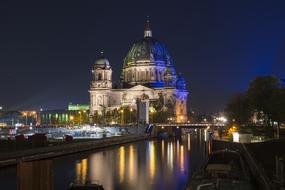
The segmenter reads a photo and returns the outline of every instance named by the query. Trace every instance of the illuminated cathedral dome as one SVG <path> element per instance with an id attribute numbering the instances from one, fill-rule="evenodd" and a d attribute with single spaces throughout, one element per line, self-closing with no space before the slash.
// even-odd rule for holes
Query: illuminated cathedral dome
<path id="1" fill-rule="evenodd" d="M 174 87 L 175 85 L 176 74 L 175 70 L 173 66 L 171 57 L 168 52 L 166 46 L 161 42 L 152 37 L 152 30 L 150 29 L 150 25 L 149 20 L 147 20 L 144 32 L 144 37 L 133 44 L 131 48 L 128 52 L 124 60 L 123 68 L 121 76 L 121 80 L 124 87 L 129 87 L 134 86 L 140 84 L 145 86 L 158 88 L 167 86 L 168 87 Z"/>
<path id="2" fill-rule="evenodd" d="M 97 67 L 109 67 L 110 65 L 108 58 L 104 56 L 103 50 L 102 52 L 101 50 L 100 54 L 96 60 L 94 66 Z"/>
<path id="3" fill-rule="evenodd" d="M 155 39 L 151 37 L 144 37 L 144 38 L 134 43 L 132 47 L 129 51 L 125 59 L 124 64 L 125 66 L 129 66 L 139 64 L 156 64 L 161 65 L 159 64 L 164 64 L 164 65 L 170 62 L 170 56 L 164 44 Z"/>

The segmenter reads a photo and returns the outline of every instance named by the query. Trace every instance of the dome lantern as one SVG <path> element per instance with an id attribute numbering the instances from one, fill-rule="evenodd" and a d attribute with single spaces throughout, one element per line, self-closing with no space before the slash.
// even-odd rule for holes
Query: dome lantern
<path id="1" fill-rule="evenodd" d="M 144 36 L 145 38 L 148 37 L 152 37 L 152 31 L 150 27 L 150 22 L 149 17 L 147 17 L 146 24 L 144 32 Z"/>

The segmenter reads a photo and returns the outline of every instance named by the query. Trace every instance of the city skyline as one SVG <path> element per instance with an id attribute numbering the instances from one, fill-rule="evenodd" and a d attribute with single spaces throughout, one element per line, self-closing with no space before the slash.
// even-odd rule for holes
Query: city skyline
<path id="1" fill-rule="evenodd" d="M 133 41 L 141 38 L 147 14 L 149 14 L 154 37 L 159 39 L 166 44 L 173 58 L 178 73 L 182 71 L 187 82 L 190 93 L 190 109 L 202 112 L 208 112 L 221 111 L 230 96 L 247 88 L 247 84 L 257 76 L 275 74 L 279 77 L 285 76 L 285 64 L 284 57 L 285 51 L 284 38 L 285 26 L 281 26 L 285 19 L 283 11 L 284 2 L 254 4 L 254 1 L 250 3 L 205 3 L 191 2 L 173 5 L 165 2 L 165 12 L 157 12 L 156 9 L 162 5 L 158 2 L 152 3 L 150 9 L 148 3 L 141 5 L 134 10 L 128 3 L 110 7 L 105 3 L 79 3 L 59 4 L 55 7 L 51 4 L 37 8 L 37 5 L 30 6 L 26 4 L 11 11 L 12 5 L 3 4 L 1 12 L 2 28 L 0 35 L 2 56 L 0 58 L 2 68 L 0 72 L 1 86 L 0 105 L 7 109 L 21 109 L 42 108 L 46 109 L 65 108 L 69 102 L 78 103 L 89 103 L 88 91 L 91 78 L 91 69 L 99 52 L 103 50 L 110 61 L 115 74 L 113 78 L 118 81 L 124 58 Z M 62 9 L 68 4 L 68 9 Z M 222 6 L 227 6 L 226 10 Z"/>

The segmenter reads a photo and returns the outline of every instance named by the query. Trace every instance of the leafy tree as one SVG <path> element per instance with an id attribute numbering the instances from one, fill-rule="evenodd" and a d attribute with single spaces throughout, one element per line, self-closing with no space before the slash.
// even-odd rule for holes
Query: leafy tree
<path id="1" fill-rule="evenodd" d="M 231 98 L 226 107 L 226 111 L 230 120 L 230 121 L 234 120 L 240 125 L 249 123 L 249 122 L 251 115 L 251 111 L 248 99 L 246 95 L 244 94 L 237 94 Z"/>
<path id="2" fill-rule="evenodd" d="M 280 81 L 276 77 L 270 76 L 261 76 L 263 77 L 258 77 L 250 83 L 250 85 L 246 93 L 247 96 L 249 101 L 249 105 L 250 105 L 252 110 L 254 110 L 258 113 L 263 112 L 267 123 L 271 120 L 270 116 L 273 115 L 269 112 L 271 111 L 270 105 L 268 102 L 275 90 L 279 89 L 280 87 Z"/>
<path id="3" fill-rule="evenodd" d="M 274 90 L 274 91 L 271 96 L 269 100 L 268 101 L 268 105 L 267 105 L 269 108 L 270 117 L 272 120 L 280 123 L 281 122 L 285 122 L 285 88 L 279 88 L 281 89 Z"/>

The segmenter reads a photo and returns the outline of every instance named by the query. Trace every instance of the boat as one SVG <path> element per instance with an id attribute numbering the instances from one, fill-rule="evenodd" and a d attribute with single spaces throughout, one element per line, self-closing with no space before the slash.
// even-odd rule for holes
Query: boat
<path id="1" fill-rule="evenodd" d="M 243 158 L 239 152 L 225 149 L 226 150 L 213 151 L 210 155 L 208 160 L 205 166 L 200 170 L 194 173 L 186 190 L 209 190 L 213 189 L 218 190 L 238 190 L 236 189 L 249 190 L 254 189 L 250 178 L 250 174 L 246 166 Z"/>

